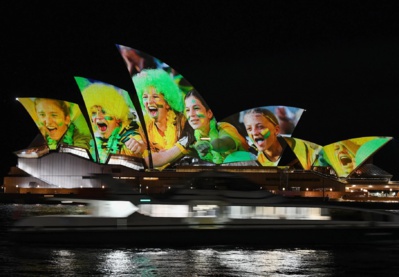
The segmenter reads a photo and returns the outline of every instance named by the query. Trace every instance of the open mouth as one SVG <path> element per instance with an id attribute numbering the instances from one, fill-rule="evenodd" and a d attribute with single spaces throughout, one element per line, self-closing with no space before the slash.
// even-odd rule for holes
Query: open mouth
<path id="1" fill-rule="evenodd" d="M 158 111 L 158 108 L 155 106 L 148 106 L 148 111 L 151 116 L 153 116 L 157 115 Z"/>
<path id="2" fill-rule="evenodd" d="M 50 126 L 46 126 L 47 129 L 50 134 L 56 132 L 57 130 L 57 128 Z"/>
<path id="3" fill-rule="evenodd" d="M 343 154 L 339 156 L 339 159 L 342 165 L 345 166 L 346 166 L 352 163 L 352 160 L 350 156 Z"/>
<path id="4" fill-rule="evenodd" d="M 261 144 L 265 141 L 264 140 L 263 138 L 255 138 L 254 140 L 256 144 L 260 145 Z"/>
<path id="5" fill-rule="evenodd" d="M 97 125 L 98 129 L 102 132 L 105 132 L 107 129 L 107 125 L 104 123 L 97 123 Z"/>

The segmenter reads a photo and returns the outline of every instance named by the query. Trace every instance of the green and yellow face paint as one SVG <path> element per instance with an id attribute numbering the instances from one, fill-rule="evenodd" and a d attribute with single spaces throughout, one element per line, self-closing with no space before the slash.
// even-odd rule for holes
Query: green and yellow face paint
<path id="1" fill-rule="evenodd" d="M 193 110 L 194 110 L 197 117 L 201 119 L 205 119 L 206 117 L 206 116 L 201 110 L 201 108 L 197 101 L 197 99 L 193 98 L 191 101 L 191 106 Z M 190 120 L 189 109 L 186 109 L 186 116 L 188 120 Z"/>
<path id="2" fill-rule="evenodd" d="M 270 132 L 269 128 L 266 128 L 262 130 L 261 133 L 264 139 L 267 139 L 271 134 L 271 130 Z"/>

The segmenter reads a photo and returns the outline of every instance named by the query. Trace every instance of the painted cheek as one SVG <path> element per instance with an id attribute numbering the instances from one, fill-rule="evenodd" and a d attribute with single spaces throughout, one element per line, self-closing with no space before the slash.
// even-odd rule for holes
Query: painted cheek
<path id="1" fill-rule="evenodd" d="M 264 128 L 261 132 L 262 135 L 264 139 L 267 139 L 271 134 L 270 130 L 267 128 L 265 130 Z"/>
<path id="2" fill-rule="evenodd" d="M 202 113 L 198 113 L 197 117 L 198 116 L 200 118 L 205 118 L 206 116 Z"/>

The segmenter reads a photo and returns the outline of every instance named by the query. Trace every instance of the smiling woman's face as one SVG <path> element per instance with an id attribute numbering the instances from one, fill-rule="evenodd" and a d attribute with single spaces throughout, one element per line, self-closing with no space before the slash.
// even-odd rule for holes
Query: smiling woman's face
<path id="1" fill-rule="evenodd" d="M 143 101 L 146 111 L 151 118 L 155 120 L 161 119 L 167 116 L 167 112 L 169 108 L 170 108 L 163 95 L 157 91 L 154 87 L 150 87 L 144 91 L 143 96 Z"/>
<path id="2" fill-rule="evenodd" d="M 213 116 L 212 112 L 209 110 L 207 111 L 205 107 L 197 98 L 193 96 L 190 96 L 185 99 L 185 110 L 187 118 L 188 121 L 190 125 L 194 130 L 198 129 L 203 130 L 208 129 L 209 131 L 209 123 Z"/>
<path id="3" fill-rule="evenodd" d="M 244 124 L 248 135 L 259 151 L 263 151 L 273 145 L 277 139 L 278 129 L 278 125 L 276 126 L 269 120 L 266 117 L 259 113 L 249 113 L 244 116 Z"/>

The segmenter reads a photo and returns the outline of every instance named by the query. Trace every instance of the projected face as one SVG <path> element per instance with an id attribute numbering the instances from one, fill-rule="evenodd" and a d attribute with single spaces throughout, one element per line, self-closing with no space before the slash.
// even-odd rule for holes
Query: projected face
<path id="1" fill-rule="evenodd" d="M 67 104 L 63 101 L 54 100 L 50 99 L 35 99 L 35 107 L 38 118 L 38 122 L 40 126 L 40 128 L 47 136 L 56 141 L 60 140 L 67 130 L 70 123 L 71 123 L 70 119 L 69 110 Z"/>
<path id="2" fill-rule="evenodd" d="M 277 136 L 280 130 L 278 125 L 274 123 L 268 118 L 261 113 L 255 112 L 251 112 L 244 115 L 244 124 L 248 135 L 259 151 L 263 151 L 270 148 L 273 144 L 278 143 Z"/>
<path id="3" fill-rule="evenodd" d="M 147 113 L 150 117 L 156 121 L 166 118 L 167 114 L 167 110 L 168 111 L 170 107 L 166 101 L 163 95 L 157 91 L 154 87 L 150 87 L 144 91 L 143 96 L 143 102 Z"/>
<path id="4" fill-rule="evenodd" d="M 343 141 L 336 143 L 334 143 L 334 146 L 335 160 L 338 166 L 342 169 L 343 173 L 348 174 L 352 172 L 356 165 L 355 160 L 355 156 L 359 146 L 352 142 L 348 140 L 347 141 Z"/>
<path id="5" fill-rule="evenodd" d="M 199 99 L 191 95 L 192 96 L 188 96 L 185 100 L 185 108 L 187 119 L 191 127 L 195 130 L 200 130 L 206 132 L 204 133 L 209 132 L 209 128 L 210 122 L 213 116 L 213 114 L 211 110 L 207 110 L 205 106 L 203 105 Z"/>
<path id="6" fill-rule="evenodd" d="M 120 120 L 118 120 L 113 116 L 109 114 L 100 106 L 93 106 L 91 109 L 91 116 L 92 122 L 97 132 L 96 132 L 100 137 L 108 139 L 111 135 L 115 128 L 119 127 L 120 125 Z"/>

